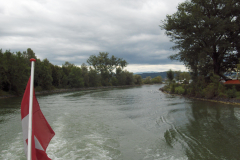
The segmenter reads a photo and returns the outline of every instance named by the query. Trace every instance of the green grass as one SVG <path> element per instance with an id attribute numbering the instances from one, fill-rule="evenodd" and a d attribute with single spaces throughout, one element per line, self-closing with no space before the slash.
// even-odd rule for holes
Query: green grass
<path id="1" fill-rule="evenodd" d="M 175 93 L 178 94 L 183 94 L 184 92 L 184 88 L 181 86 L 179 86 L 175 88 Z"/>
<path id="2" fill-rule="evenodd" d="M 235 98 L 240 99 L 240 91 L 237 91 L 236 95 L 237 93 L 237 97 Z"/>

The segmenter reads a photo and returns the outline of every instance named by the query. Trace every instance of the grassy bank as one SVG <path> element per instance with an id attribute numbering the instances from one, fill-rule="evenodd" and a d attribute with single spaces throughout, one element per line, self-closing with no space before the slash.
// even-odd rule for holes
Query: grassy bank
<path id="1" fill-rule="evenodd" d="M 219 77 L 215 75 L 214 75 L 209 78 L 210 79 L 205 79 L 201 77 L 198 77 L 198 79 L 194 81 L 190 84 L 178 84 L 173 82 L 169 82 L 163 87 L 159 89 L 162 91 L 171 94 L 183 95 L 183 96 L 204 100 L 208 100 L 221 102 L 228 103 L 236 103 L 240 104 L 240 87 L 236 85 L 224 85 L 223 83 L 219 82 Z"/>

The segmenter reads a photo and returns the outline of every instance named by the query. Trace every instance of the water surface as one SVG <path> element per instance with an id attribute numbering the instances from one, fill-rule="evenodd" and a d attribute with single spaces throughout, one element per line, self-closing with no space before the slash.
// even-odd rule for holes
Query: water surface
<path id="1" fill-rule="evenodd" d="M 41 108 L 43 113 L 56 134 L 50 143 L 47 150 L 48 156 L 54 160 L 83 160 L 88 159 L 111 160 L 187 160 L 207 159 L 212 160 L 239 159 L 240 155 L 240 110 L 239 106 L 187 99 L 177 96 L 173 96 L 164 94 L 158 90 L 162 85 L 146 85 L 144 86 L 128 88 L 105 89 L 82 91 L 67 93 L 37 96 Z M 21 98 L 0 99 L 0 160 L 25 160 L 22 135 L 20 110 Z"/>

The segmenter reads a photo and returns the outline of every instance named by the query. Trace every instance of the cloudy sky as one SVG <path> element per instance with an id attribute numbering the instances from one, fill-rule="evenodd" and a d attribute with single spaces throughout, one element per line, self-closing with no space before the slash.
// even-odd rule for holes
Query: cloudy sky
<path id="1" fill-rule="evenodd" d="M 90 55 L 96 55 L 100 52 L 109 52 L 109 54 L 126 60 L 129 64 L 126 69 L 132 72 L 158 71 L 159 72 L 171 69 L 183 71 L 187 69 L 180 62 L 168 60 L 168 56 L 176 52 L 170 49 L 173 44 L 160 28 L 161 20 L 164 20 L 167 14 L 174 14 L 177 10 L 176 8 L 179 3 L 184 2 L 184 0 L 8 0 L 1 1 L 0 10 L 0 47 L 4 51 L 9 49 L 13 52 L 20 51 L 26 51 L 29 47 L 35 52 L 37 57 L 41 59 L 47 58 L 52 64 L 61 65 L 66 61 L 79 65 L 84 64 Z"/>

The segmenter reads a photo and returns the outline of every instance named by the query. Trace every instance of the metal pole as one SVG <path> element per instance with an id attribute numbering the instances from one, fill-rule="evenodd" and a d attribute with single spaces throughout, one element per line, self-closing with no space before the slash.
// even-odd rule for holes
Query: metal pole
<path id="1" fill-rule="evenodd" d="M 32 159 L 31 155 L 32 141 L 32 116 L 33 108 L 32 110 L 33 106 L 33 92 L 34 82 L 33 84 L 34 80 L 34 63 L 36 60 L 32 58 L 31 60 L 30 58 L 31 64 L 31 74 L 30 89 L 29 105 L 29 118 L 28 133 L 28 156 L 27 160 L 31 160 Z"/>

